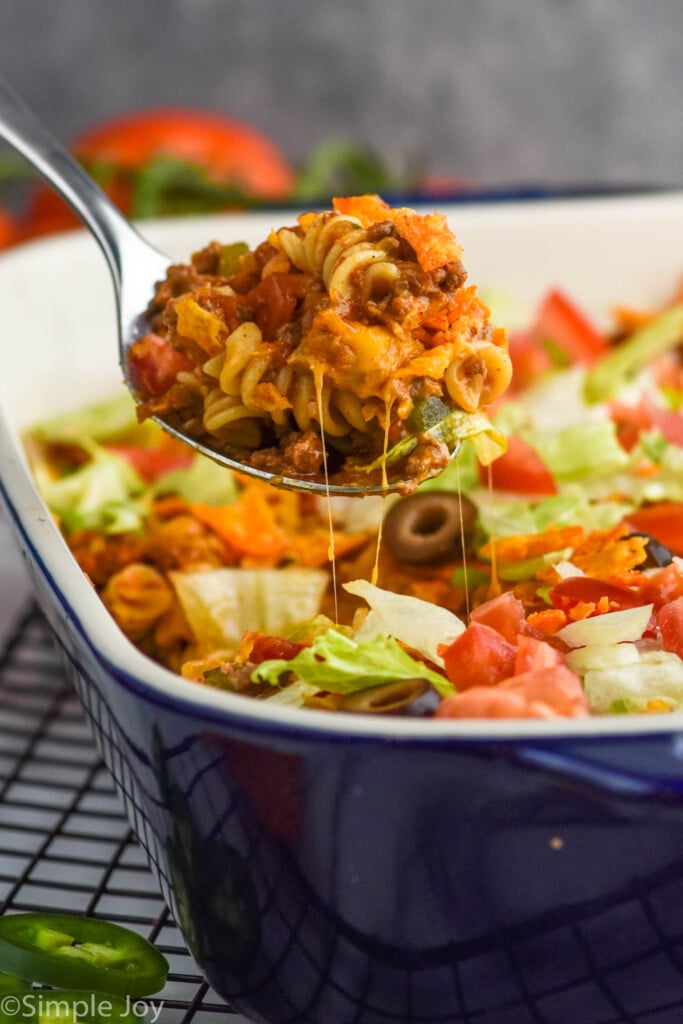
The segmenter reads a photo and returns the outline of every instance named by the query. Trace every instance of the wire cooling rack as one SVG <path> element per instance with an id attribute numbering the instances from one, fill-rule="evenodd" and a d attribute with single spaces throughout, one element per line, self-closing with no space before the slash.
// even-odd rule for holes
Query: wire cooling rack
<path id="1" fill-rule="evenodd" d="M 161 1006 L 163 1024 L 246 1024 L 246 1020 L 225 1004 L 200 976 L 131 831 L 111 779 L 94 746 L 84 713 L 65 678 L 40 612 L 32 606 L 20 618 L 0 651 L 0 913 L 35 911 L 85 914 L 119 923 L 144 935 L 168 958 L 171 967 L 166 988 L 152 999 L 150 1009 Z"/>

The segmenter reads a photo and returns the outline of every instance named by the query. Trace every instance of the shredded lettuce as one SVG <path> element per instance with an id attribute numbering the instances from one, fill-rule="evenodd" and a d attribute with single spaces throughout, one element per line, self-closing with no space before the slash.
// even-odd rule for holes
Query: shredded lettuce
<path id="1" fill-rule="evenodd" d="M 649 651 L 640 654 L 637 661 L 631 664 L 589 670 L 584 674 L 583 684 L 591 709 L 595 713 L 607 713 L 613 710 L 614 702 L 623 702 L 619 710 L 640 710 L 650 701 L 662 700 L 678 709 L 683 703 L 683 661 L 678 655 L 663 651 Z"/>
<path id="2" fill-rule="evenodd" d="M 632 507 L 648 502 L 670 501 L 683 502 L 683 448 L 666 442 L 655 430 L 642 437 L 631 453 L 626 467 L 613 473 L 606 472 L 585 480 L 582 485 L 585 495 L 590 501 L 604 503 L 614 494 L 628 495 L 628 499 Z M 636 470 L 643 462 L 648 460 L 657 464 L 657 473 L 640 475 Z"/>
<path id="3" fill-rule="evenodd" d="M 658 462 L 659 470 L 657 474 L 650 477 L 644 476 L 632 480 L 631 492 L 639 503 L 645 502 L 670 501 L 683 502 L 683 448 L 667 443 L 658 450 Z"/>
<path id="4" fill-rule="evenodd" d="M 618 442 L 615 423 L 610 420 L 589 420 L 552 432 L 545 430 L 530 430 L 523 436 L 538 453 L 556 480 L 560 482 L 581 482 L 593 476 L 605 476 L 629 465 L 629 455 Z"/>
<path id="5" fill-rule="evenodd" d="M 481 524 L 486 534 L 498 538 L 515 535 L 540 533 L 552 526 L 581 525 L 588 532 L 597 529 L 608 529 L 618 524 L 633 507 L 633 502 L 605 501 L 599 504 L 591 503 L 583 488 L 576 484 L 570 484 L 559 494 L 545 498 L 533 505 L 524 499 L 502 497 L 482 489 L 469 495 L 479 509 Z"/>
<path id="6" fill-rule="evenodd" d="M 238 490 L 233 473 L 229 469 L 202 455 L 195 455 L 188 467 L 171 471 L 160 477 L 151 488 L 154 495 L 175 494 L 184 497 L 187 501 L 219 506 L 233 503 L 237 498 Z"/>
<path id="7" fill-rule="evenodd" d="M 570 622 L 559 630 L 556 635 L 570 649 L 608 644 L 633 643 L 642 637 L 648 625 L 653 609 L 652 603 L 605 613 Z"/>
<path id="8" fill-rule="evenodd" d="M 138 530 L 147 514 L 147 504 L 143 497 L 145 489 L 144 481 L 125 460 L 87 439 L 80 438 L 79 443 L 90 456 L 89 461 L 78 469 L 59 479 L 53 479 L 44 463 L 38 462 L 34 467 L 34 478 L 47 505 L 67 529 L 94 529 L 109 533 L 118 533 Z"/>
<path id="9" fill-rule="evenodd" d="M 443 697 L 455 692 L 448 680 L 408 654 L 393 637 L 382 635 L 356 641 L 333 628 L 314 639 L 310 647 L 306 647 L 292 659 L 271 659 L 260 664 L 251 676 L 254 681 L 265 681 L 276 687 L 285 673 L 293 673 L 298 679 L 330 692 L 345 694 L 364 689 L 370 686 L 402 679 L 424 678 L 431 682 Z"/>
<path id="10" fill-rule="evenodd" d="M 406 457 L 416 448 L 421 439 L 426 436 L 444 442 L 451 452 L 455 452 L 462 441 L 470 439 L 481 465 L 488 465 L 506 450 L 506 441 L 504 436 L 482 412 L 468 413 L 460 409 L 450 409 L 441 402 L 442 409 L 449 409 L 446 413 L 429 425 L 405 436 L 384 455 L 362 468 L 369 472 L 397 462 Z"/>
<path id="11" fill-rule="evenodd" d="M 589 419 L 607 419 L 607 414 L 603 407 L 588 408 L 584 396 L 585 368 L 579 364 L 548 373 L 518 396 L 507 399 L 495 416 L 494 423 L 504 434 L 519 433 L 523 435 L 526 430 L 553 432 L 563 428 L 583 423 Z"/>
<path id="12" fill-rule="evenodd" d="M 153 420 L 143 425 L 138 424 L 134 401 L 128 391 L 124 389 L 111 397 L 47 419 L 30 430 L 32 435 L 45 442 L 64 441 L 74 441 L 79 444 L 86 438 L 102 443 L 132 432 L 138 433 L 148 428 L 156 433 L 161 433 L 161 429 Z"/>
<path id="13" fill-rule="evenodd" d="M 499 561 L 497 565 L 497 574 L 500 579 L 509 582 L 517 582 L 532 579 L 549 566 L 561 562 L 570 557 L 573 549 L 566 548 L 553 552 L 549 552 L 539 556 L 506 563 Z"/>
<path id="14" fill-rule="evenodd" d="M 237 651 L 245 631 L 261 631 L 273 635 L 281 636 L 317 616 L 328 581 L 327 573 L 322 569 L 291 566 L 277 569 L 223 568 L 192 572 L 173 572 L 169 574 L 181 605 L 200 650 L 207 653 L 217 649 Z"/>
<path id="15" fill-rule="evenodd" d="M 455 614 L 445 608 L 412 596 L 395 593 L 378 587 L 362 578 L 342 584 L 346 591 L 365 600 L 371 610 L 355 636 L 356 641 L 370 639 L 380 635 L 389 635 L 397 639 L 408 647 L 439 665 L 443 665 L 443 660 L 438 652 L 440 645 L 451 643 L 464 631 L 465 625 Z"/>
<path id="16" fill-rule="evenodd" d="M 324 633 L 333 628 L 349 636 L 353 636 L 353 631 L 351 627 L 336 623 L 327 616 L 323 614 L 319 614 L 309 621 L 301 623 L 287 632 L 286 639 L 295 642 L 306 644 L 311 643 L 314 638 Z"/>

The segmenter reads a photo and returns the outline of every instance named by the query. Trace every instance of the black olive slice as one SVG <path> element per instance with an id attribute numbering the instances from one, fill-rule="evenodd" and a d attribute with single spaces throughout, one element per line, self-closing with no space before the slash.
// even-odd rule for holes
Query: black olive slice
<path id="1" fill-rule="evenodd" d="M 369 687 L 344 696 L 340 705 L 340 710 L 374 714 L 403 715 L 413 717 L 425 717 L 433 715 L 441 699 L 435 688 L 427 680 L 420 678 L 394 681 Z"/>
<path id="2" fill-rule="evenodd" d="M 645 552 L 647 557 L 645 563 L 641 564 L 640 568 L 648 568 L 663 567 L 670 564 L 673 560 L 674 556 L 673 552 L 651 535 L 642 531 L 636 531 L 626 535 L 629 537 L 642 537 L 646 538 Z"/>
<path id="3" fill-rule="evenodd" d="M 467 497 L 444 491 L 427 491 L 402 498 L 394 504 L 385 517 L 383 533 L 384 543 L 396 558 L 407 563 L 418 564 L 435 562 L 453 553 L 464 532 L 466 538 L 471 531 L 477 518 L 477 508 Z"/>

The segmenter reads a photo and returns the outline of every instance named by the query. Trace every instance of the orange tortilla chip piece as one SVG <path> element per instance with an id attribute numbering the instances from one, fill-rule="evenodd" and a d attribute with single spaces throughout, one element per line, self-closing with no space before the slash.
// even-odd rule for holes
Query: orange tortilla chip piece
<path id="1" fill-rule="evenodd" d="M 323 527 L 310 528 L 304 533 L 290 537 L 289 547 L 286 554 L 295 564 L 308 567 L 320 567 L 329 564 L 331 544 L 329 530 Z M 368 534 L 351 534 L 334 531 L 334 553 L 336 558 L 340 558 L 359 550 L 367 544 Z"/>
<path id="2" fill-rule="evenodd" d="M 623 523 L 611 530 L 594 531 L 576 548 L 571 558 L 572 562 L 588 576 L 606 581 L 633 571 L 647 559 L 646 549 L 647 538 L 642 536 L 629 536 L 629 528 Z"/>
<path id="3" fill-rule="evenodd" d="M 400 235 L 408 241 L 415 251 L 419 263 L 423 270 L 430 272 L 450 262 L 459 261 L 462 255 L 462 248 L 457 242 L 444 215 L 437 213 L 422 215 L 406 207 L 392 211 L 391 218 L 394 222 Z"/>
<path id="4" fill-rule="evenodd" d="M 332 201 L 333 208 L 339 213 L 357 218 L 365 228 L 380 221 L 389 219 L 390 207 L 377 194 L 367 194 L 362 196 L 340 197 L 335 197 Z"/>
<path id="5" fill-rule="evenodd" d="M 439 213 L 421 214 L 409 208 L 391 208 L 377 195 L 370 194 L 356 197 L 334 197 L 332 206 L 337 212 L 357 218 L 365 228 L 375 223 L 390 220 L 395 224 L 398 232 L 414 249 L 419 263 L 423 270 L 430 272 L 452 261 L 460 261 L 463 251 L 456 240 L 445 216 Z"/>
<path id="6" fill-rule="evenodd" d="M 551 527 L 541 533 L 514 535 L 487 542 L 480 551 L 481 557 L 488 559 L 495 557 L 499 563 L 512 563 L 525 560 L 567 548 L 575 548 L 584 540 L 585 534 L 582 526 L 568 526 L 564 527 Z"/>
<path id="7" fill-rule="evenodd" d="M 536 612 L 530 613 L 527 617 L 528 624 L 542 633 L 547 636 L 552 636 L 567 624 L 567 616 L 564 610 L 557 608 L 549 608 Z"/>
<path id="8" fill-rule="evenodd" d="M 235 551 L 243 557 L 265 561 L 276 566 L 289 548 L 289 539 L 278 523 L 273 510 L 268 503 L 261 489 L 257 486 L 245 489 L 233 504 L 224 506 L 212 506 L 197 502 L 190 507 L 193 515 L 211 529 Z"/>

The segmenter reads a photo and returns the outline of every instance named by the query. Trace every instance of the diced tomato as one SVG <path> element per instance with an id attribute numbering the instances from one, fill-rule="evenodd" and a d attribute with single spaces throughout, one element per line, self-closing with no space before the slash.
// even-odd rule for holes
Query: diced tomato
<path id="1" fill-rule="evenodd" d="M 638 592 L 642 604 L 653 604 L 656 610 L 669 602 L 675 601 L 679 597 L 683 597 L 683 573 L 676 563 L 672 563 L 647 576 L 642 575 L 637 577 Z"/>
<path id="2" fill-rule="evenodd" d="M 667 651 L 674 653 L 683 659 L 683 596 L 664 605 L 657 614 L 657 621 L 661 634 L 663 647 Z"/>
<path id="3" fill-rule="evenodd" d="M 683 556 L 683 503 L 673 502 L 663 502 L 642 507 L 633 511 L 625 518 L 629 528 L 635 532 L 641 530 L 650 535 L 664 545 L 675 555 Z"/>
<path id="4" fill-rule="evenodd" d="M 654 402 L 650 396 L 644 395 L 636 405 L 631 406 L 620 403 L 612 403 L 610 410 L 611 417 L 617 425 L 618 437 L 623 446 L 629 450 L 634 446 L 643 431 L 656 428 L 669 443 L 683 448 L 683 416 L 677 411 L 663 409 Z"/>
<path id="5" fill-rule="evenodd" d="M 558 347 L 572 365 L 576 363 L 591 365 L 598 361 L 608 351 L 609 345 L 605 336 L 594 326 L 586 315 L 560 289 L 553 289 L 545 297 L 538 312 L 533 329 L 536 337 L 541 344 L 549 343 Z"/>
<path id="6" fill-rule="evenodd" d="M 477 623 L 495 630 L 510 644 L 514 644 L 519 634 L 524 630 L 525 622 L 525 613 L 522 601 L 511 592 L 507 591 L 485 602 L 472 610 L 470 618 L 472 623 Z"/>
<path id="7" fill-rule="evenodd" d="M 0 207 L 0 249 L 6 248 L 18 241 L 19 237 L 18 227 L 13 217 L 4 207 Z"/>
<path id="8" fill-rule="evenodd" d="M 517 648 L 514 669 L 514 677 L 519 676 L 524 673 L 549 669 L 555 666 L 564 664 L 565 660 L 562 653 L 545 641 L 527 634 L 520 634 L 517 639 Z"/>
<path id="9" fill-rule="evenodd" d="M 596 605 L 594 614 L 603 611 L 615 611 L 639 606 L 645 603 L 640 592 L 620 585 L 609 583 L 589 576 L 573 576 L 562 580 L 549 591 L 549 598 L 554 606 L 568 612 L 580 605 Z"/>
<path id="10" fill-rule="evenodd" d="M 279 327 L 289 322 L 296 307 L 301 290 L 301 279 L 292 274 L 275 272 L 264 279 L 248 294 L 247 301 L 254 306 L 255 320 L 266 341 L 274 340 Z"/>
<path id="11" fill-rule="evenodd" d="M 144 480 L 150 483 L 155 481 L 171 471 L 188 467 L 194 458 L 194 453 L 187 445 L 170 437 L 168 440 L 154 446 L 107 444 L 106 448 L 129 463 Z"/>
<path id="12" fill-rule="evenodd" d="M 137 111 L 102 122 L 73 141 L 69 148 L 89 172 L 100 178 L 103 187 L 114 203 L 128 215 L 133 213 L 133 200 L 139 185 L 153 180 L 149 173 L 156 160 L 177 161 L 181 177 L 176 184 L 171 176 L 166 186 L 145 189 L 147 205 L 154 193 L 152 208 L 144 215 L 161 217 L 175 211 L 173 191 L 184 194 L 184 201 L 190 205 L 175 212 L 200 212 L 233 207 L 241 194 L 273 201 L 287 199 L 295 182 L 294 172 L 274 142 L 254 128 L 224 116 L 206 111 L 170 107 Z M 31 237 L 80 225 L 80 221 L 52 189 L 40 184 L 29 201 L 23 224 L 23 235 Z M 235 194 L 232 201 L 216 201 L 207 185 L 230 186 Z M 182 172 L 184 167 L 195 170 L 194 176 Z"/>
<path id="13" fill-rule="evenodd" d="M 492 485 L 495 489 L 519 494 L 539 496 L 549 496 L 557 493 L 557 486 L 550 471 L 536 451 L 520 437 L 514 434 L 508 437 L 507 451 L 499 457 L 487 468 L 480 468 L 480 473 L 483 484 L 487 482 L 490 474 Z"/>
<path id="14" fill-rule="evenodd" d="M 521 695 L 495 686 L 476 686 L 465 691 L 446 697 L 435 711 L 435 718 L 463 718 L 512 719 L 535 718 L 547 719 L 558 717 L 547 705 L 537 701 L 532 704 Z"/>
<path id="15" fill-rule="evenodd" d="M 564 665 L 558 664 L 545 668 L 526 672 L 508 679 L 495 686 L 479 685 L 443 699 L 436 713 L 437 718 L 531 718 L 549 719 L 559 717 L 586 717 L 589 713 L 589 707 L 579 678 Z"/>
<path id="16" fill-rule="evenodd" d="M 243 643 L 250 644 L 249 661 L 259 665 L 266 660 L 275 659 L 291 660 L 304 648 L 304 644 L 279 637 L 256 632 L 244 634 Z"/>
<path id="17" fill-rule="evenodd" d="M 442 655 L 449 680 L 455 684 L 458 690 L 463 690 L 477 686 L 492 686 L 513 674 L 516 652 L 515 647 L 507 641 L 495 630 L 479 623 L 471 623 L 454 642 L 440 651 Z"/>
<path id="18" fill-rule="evenodd" d="M 175 383 L 178 372 L 184 371 L 192 370 L 192 364 L 188 358 L 175 350 L 168 340 L 154 333 L 148 333 L 133 344 L 129 351 L 129 365 L 135 387 L 146 397 L 163 395 Z"/>
<path id="19" fill-rule="evenodd" d="M 173 156 L 205 169 L 213 180 L 233 182 L 252 194 L 271 199 L 287 197 L 293 183 L 293 172 L 274 143 L 255 128 L 222 115 L 202 110 L 170 107 L 137 111 L 101 123 L 75 140 L 73 150 L 83 162 L 99 161 L 120 168 L 137 169 L 151 158 L 160 154 Z"/>
<path id="20" fill-rule="evenodd" d="M 510 332 L 508 342 L 508 351 L 512 364 L 513 372 L 511 385 L 512 389 L 522 390 L 528 387 L 551 370 L 553 366 L 553 361 L 549 353 L 539 342 L 533 331 L 529 330 L 525 331 L 516 330 Z"/>
<path id="21" fill-rule="evenodd" d="M 557 662 L 551 665 L 533 669 L 517 675 L 501 683 L 501 689 L 518 694 L 531 704 L 537 701 L 548 706 L 560 716 L 579 717 L 590 713 L 580 678 L 565 665 Z"/>

